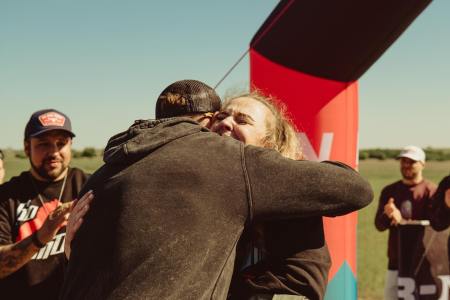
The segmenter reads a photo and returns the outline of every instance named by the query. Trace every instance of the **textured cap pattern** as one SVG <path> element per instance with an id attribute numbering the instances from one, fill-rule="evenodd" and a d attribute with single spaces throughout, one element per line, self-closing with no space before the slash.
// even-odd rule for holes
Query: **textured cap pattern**
<path id="1" fill-rule="evenodd" d="M 221 102 L 220 98 L 212 88 L 204 83 L 196 80 L 182 80 L 173 83 L 166 88 L 159 96 L 156 105 L 155 115 L 157 119 L 175 117 L 188 114 L 199 113 L 214 112 L 219 110 L 221 106 Z"/>

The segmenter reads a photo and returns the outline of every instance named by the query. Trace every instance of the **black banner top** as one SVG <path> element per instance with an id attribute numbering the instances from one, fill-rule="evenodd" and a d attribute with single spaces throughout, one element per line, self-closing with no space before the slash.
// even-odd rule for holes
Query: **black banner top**
<path id="1" fill-rule="evenodd" d="M 346 82 L 357 80 L 384 52 L 402 33 L 427 6 L 432 0 L 377 0 L 373 1 L 343 0 L 282 0 L 261 27 L 251 41 L 251 48 L 270 60 L 286 67 L 316 76 L 339 81 Z"/>

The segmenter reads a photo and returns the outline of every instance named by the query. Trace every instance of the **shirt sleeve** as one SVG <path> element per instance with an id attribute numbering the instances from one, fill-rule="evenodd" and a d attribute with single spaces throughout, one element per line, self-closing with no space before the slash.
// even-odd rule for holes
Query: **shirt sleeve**
<path id="1" fill-rule="evenodd" d="M 379 231 L 383 231 L 389 228 L 390 226 L 391 221 L 389 217 L 384 213 L 384 206 L 387 204 L 389 196 L 388 191 L 385 187 L 381 192 L 378 204 L 378 206 L 375 217 L 375 226 Z"/>
<path id="2" fill-rule="evenodd" d="M 255 219 L 282 219 L 313 216 L 334 216 L 346 214 L 366 206 L 372 201 L 373 193 L 371 185 L 355 171 L 341 163 L 327 162 L 322 163 L 310 161 L 298 161 L 285 158 L 275 151 L 253 146 L 247 146 L 244 151 L 245 171 L 248 178 L 249 198 L 251 210 Z"/>

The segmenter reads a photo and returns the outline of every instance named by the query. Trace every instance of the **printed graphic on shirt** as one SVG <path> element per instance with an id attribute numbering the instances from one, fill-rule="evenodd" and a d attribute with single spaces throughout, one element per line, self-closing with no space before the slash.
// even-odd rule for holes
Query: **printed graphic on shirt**
<path id="1" fill-rule="evenodd" d="M 34 218 L 38 212 L 39 206 L 33 205 L 30 204 L 31 200 L 29 200 L 28 203 L 20 203 L 17 209 L 16 216 L 17 214 L 17 220 L 20 222 L 25 222 Z"/>
<path id="2" fill-rule="evenodd" d="M 64 252 L 64 248 L 65 238 L 66 232 L 58 234 L 53 238 L 53 240 L 49 242 L 42 248 L 33 256 L 32 255 L 32 259 L 38 260 L 42 260 L 46 259 L 50 256 L 52 255 L 56 255 Z"/>
<path id="3" fill-rule="evenodd" d="M 54 200 L 44 203 L 45 207 L 41 206 L 31 205 L 31 201 L 19 205 L 16 212 L 18 217 L 17 220 L 24 223 L 20 225 L 17 237 L 16 242 L 20 241 L 28 237 L 36 231 L 40 229 L 44 223 L 49 213 L 51 213 L 58 206 L 59 202 L 56 198 Z M 52 241 L 49 242 L 34 255 L 32 259 L 40 260 L 46 259 L 50 256 L 59 254 L 64 251 L 65 233 L 60 233 L 55 236 Z M 65 226 L 66 222 L 65 221 L 61 227 Z"/>
<path id="4" fill-rule="evenodd" d="M 48 214 L 47 211 L 50 213 L 58 206 L 59 201 L 55 198 L 54 200 L 44 203 L 45 207 L 44 206 L 38 207 L 34 205 L 29 205 L 30 201 L 26 204 L 18 206 L 17 211 L 17 215 L 24 220 L 18 219 L 18 221 L 26 221 L 25 223 L 21 224 L 19 228 L 17 237 L 16 242 L 20 241 L 26 238 L 41 228 L 46 219 Z"/>

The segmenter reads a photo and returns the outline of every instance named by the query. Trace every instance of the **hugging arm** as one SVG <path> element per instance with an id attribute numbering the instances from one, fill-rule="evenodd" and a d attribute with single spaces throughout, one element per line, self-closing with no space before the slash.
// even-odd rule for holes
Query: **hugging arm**
<path id="1" fill-rule="evenodd" d="M 250 204 L 255 219 L 281 219 L 316 216 L 334 216 L 343 215 L 359 209 L 369 204 L 373 198 L 373 192 L 370 184 L 355 171 L 344 164 L 336 162 L 327 162 L 297 161 L 285 158 L 275 151 L 251 146 L 246 146 L 245 151 L 245 168 L 248 175 Z"/>

